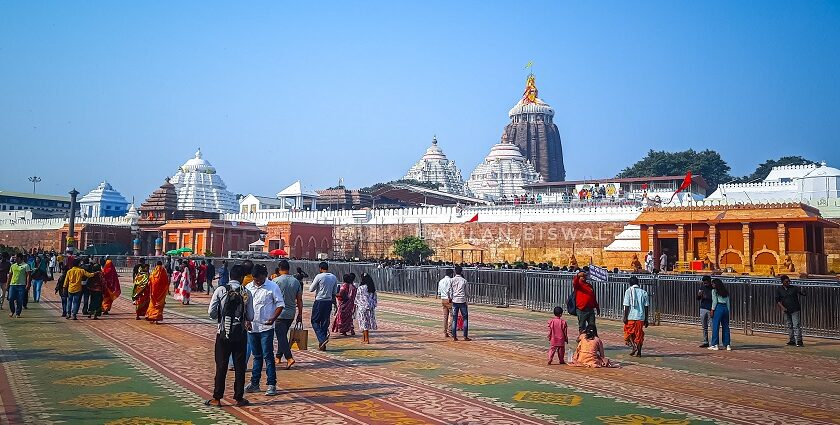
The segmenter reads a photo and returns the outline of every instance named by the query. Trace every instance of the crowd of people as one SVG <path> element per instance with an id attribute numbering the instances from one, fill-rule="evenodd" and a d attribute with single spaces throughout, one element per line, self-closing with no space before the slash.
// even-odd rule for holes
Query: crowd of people
<path id="1" fill-rule="evenodd" d="M 194 291 L 212 293 L 207 314 L 217 322 L 215 348 L 215 389 L 207 405 L 220 407 L 228 370 L 234 371 L 234 399 L 239 406 L 250 404 L 244 394 L 261 392 L 262 374 L 265 370 L 266 396 L 277 395 L 277 368 L 291 369 L 295 362 L 291 345 L 305 343 L 300 340 L 303 316 L 303 293 L 306 288 L 315 295 L 309 320 L 320 350 L 325 352 L 331 338 L 356 336 L 357 330 L 361 332 L 363 344 L 370 344 L 370 331 L 377 329 L 376 310 L 378 303 L 376 284 L 367 272 L 359 278 L 352 273 L 338 277 L 329 271 L 328 262 L 318 264 L 319 272 L 305 288 L 304 281 L 309 278 L 299 267 L 292 276 L 288 260 L 281 260 L 270 277 L 266 266 L 247 260 L 232 266 L 223 260 L 218 271 L 212 261 L 172 258 L 167 261 L 157 261 L 152 268 L 143 258 L 132 269 L 132 298 L 137 319 L 157 324 L 162 322 L 167 295 L 187 306 Z M 19 318 L 31 298 L 39 303 L 42 286 L 57 274 L 55 292 L 61 297 L 62 317 L 77 321 L 79 313 L 95 321 L 108 314 L 122 292 L 114 263 L 109 259 L 76 258 L 68 253 L 59 263 L 57 256 L 46 254 L 27 255 L 2 253 L 0 257 L 0 310 L 5 299 L 9 300 L 10 317 Z M 556 306 L 548 326 L 548 364 L 558 363 L 584 367 L 621 367 L 605 356 L 604 343 L 599 336 L 596 319 L 600 314 L 597 292 L 591 282 L 589 267 L 576 268 L 571 291 L 565 306 Z M 731 293 L 721 279 L 703 276 L 696 295 L 702 332 L 702 348 L 732 351 L 730 328 Z M 437 289 L 443 312 L 443 336 L 454 341 L 470 341 L 468 312 L 469 284 L 460 265 L 446 269 Z M 650 297 L 636 276 L 630 276 L 623 298 L 623 338 L 632 356 L 642 357 L 646 329 L 650 324 Z M 789 338 L 788 345 L 803 347 L 800 297 L 806 295 L 802 289 L 791 284 L 789 277 L 783 274 L 774 300 L 784 315 Z M 578 324 L 574 350 L 566 350 L 570 337 L 564 314 L 576 316 Z M 249 359 L 251 376 L 247 386 L 245 382 Z"/>
<path id="2" fill-rule="evenodd" d="M 298 268 L 296 275 L 291 275 L 289 261 L 281 260 L 270 280 L 266 266 L 246 260 L 227 270 L 227 281 L 217 287 L 213 293 L 208 309 L 209 316 L 218 322 L 214 358 L 216 367 L 213 396 L 204 403 L 209 406 L 220 406 L 225 390 L 226 374 L 231 369 L 234 373 L 233 399 L 238 407 L 250 404 L 244 394 L 261 392 L 262 373 L 265 368 L 266 396 L 277 395 L 277 366 L 285 360 L 285 369 L 290 369 L 295 363 L 291 348 L 292 343 L 302 344 L 300 331 L 303 318 L 302 296 L 306 274 Z M 329 269 L 328 263 L 320 262 L 318 274 L 313 277 L 308 289 L 315 297 L 310 316 L 310 322 L 318 343 L 318 350 L 325 351 L 333 333 L 338 337 L 354 337 L 358 328 L 362 334 L 362 343 L 370 344 L 370 331 L 377 329 L 375 310 L 378 303 L 376 287 L 371 275 L 363 274 L 357 284 L 357 276 L 352 273 L 342 276 L 341 282 Z M 247 362 L 253 356 L 250 382 L 245 386 Z M 228 265 L 224 262 L 222 268 L 226 270 Z"/>

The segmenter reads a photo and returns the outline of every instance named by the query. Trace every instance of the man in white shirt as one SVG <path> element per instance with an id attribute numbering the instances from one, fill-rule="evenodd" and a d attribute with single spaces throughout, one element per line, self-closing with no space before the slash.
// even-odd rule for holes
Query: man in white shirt
<path id="1" fill-rule="evenodd" d="M 445 337 L 447 338 L 451 337 L 450 332 L 451 323 L 450 319 L 450 315 L 452 308 L 452 303 L 449 301 L 448 296 L 449 290 L 451 286 L 451 280 L 454 275 L 453 269 L 447 269 L 445 272 L 445 276 L 438 282 L 438 295 L 441 300 L 443 311 L 443 324 Z"/>
<path id="2" fill-rule="evenodd" d="M 272 281 L 267 279 L 268 272 L 266 266 L 262 264 L 256 264 L 252 270 L 253 281 L 245 287 L 251 295 L 254 311 L 254 319 L 248 334 L 248 343 L 254 359 L 250 384 L 245 388 L 245 392 L 252 393 L 260 392 L 260 385 L 263 363 L 266 367 L 267 385 L 266 396 L 277 396 L 276 385 L 276 370 L 274 360 L 274 326 L 275 322 L 285 306 L 283 296 L 278 286 Z"/>
<path id="3" fill-rule="evenodd" d="M 663 251 L 663 252 L 660 257 L 660 272 L 666 272 L 668 269 L 668 257 L 667 253 Z"/>
<path id="4" fill-rule="evenodd" d="M 319 265 L 319 273 L 314 277 L 308 291 L 317 293 L 313 304 L 311 318 L 311 324 L 314 331 L 319 342 L 319 351 L 326 351 L 326 347 L 329 337 L 329 329 L 331 314 L 335 296 L 338 292 L 339 288 L 337 278 L 334 274 L 328 272 L 328 264 L 322 261 Z"/>
<path id="5" fill-rule="evenodd" d="M 452 316 L 451 335 L 454 340 L 457 341 L 457 321 L 459 312 L 463 320 L 463 325 L 464 341 L 472 341 L 468 336 L 468 320 L 467 297 L 467 281 L 461 276 L 462 270 L 461 266 L 456 265 L 454 269 L 455 276 L 450 280 L 450 287 L 447 296 L 448 300 L 453 306 Z"/>
<path id="6" fill-rule="evenodd" d="M 648 293 L 640 287 L 637 276 L 631 276 L 629 282 L 631 286 L 624 292 L 623 303 L 624 310 L 623 317 L 625 343 L 631 347 L 631 356 L 641 357 L 642 347 L 645 335 L 644 328 L 648 327 L 649 299 Z"/>

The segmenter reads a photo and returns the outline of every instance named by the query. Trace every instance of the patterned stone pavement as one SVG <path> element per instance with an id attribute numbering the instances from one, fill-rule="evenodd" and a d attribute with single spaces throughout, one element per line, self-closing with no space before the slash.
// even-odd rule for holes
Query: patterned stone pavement
<path id="1" fill-rule="evenodd" d="M 254 405 L 244 408 L 207 409 L 201 403 L 212 391 L 214 324 L 206 316 L 207 295 L 195 295 L 189 307 L 169 300 L 163 326 L 134 320 L 131 302 L 126 297 L 117 301 L 112 315 L 102 320 L 62 320 L 56 297 L 48 293 L 40 304 L 31 304 L 21 320 L 0 316 L 0 381 L 1 423 L 195 424 L 272 423 L 319 424 L 533 424 L 556 423 L 668 425 L 701 423 L 770 424 L 840 423 L 840 342 L 810 339 L 805 348 L 789 348 L 780 337 L 733 335 L 734 352 L 712 352 L 697 347 L 696 328 L 667 326 L 649 328 L 645 357 L 638 359 L 626 356 L 617 322 L 600 321 L 599 329 L 608 346 L 607 355 L 624 365 L 619 369 L 587 369 L 545 364 L 547 315 L 513 308 L 470 307 L 471 343 L 443 339 L 438 301 L 382 294 L 377 313 L 381 329 L 372 334 L 372 345 L 362 345 L 359 338 L 333 338 L 329 352 L 299 351 L 292 371 L 278 370 L 279 396 L 248 395 Z"/>

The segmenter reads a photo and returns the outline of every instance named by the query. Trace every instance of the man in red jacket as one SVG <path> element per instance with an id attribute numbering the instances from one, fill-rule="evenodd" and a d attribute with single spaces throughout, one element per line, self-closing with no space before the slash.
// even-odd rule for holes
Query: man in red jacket
<path id="1" fill-rule="evenodd" d="M 587 280 L 589 273 L 589 266 L 584 266 L 582 270 L 573 278 L 573 287 L 575 291 L 575 302 L 577 310 L 577 315 L 579 323 L 579 331 L 582 332 L 590 325 L 596 329 L 597 336 L 597 329 L 595 326 L 595 320 L 596 314 L 600 314 L 600 309 L 598 304 L 593 286 Z"/>

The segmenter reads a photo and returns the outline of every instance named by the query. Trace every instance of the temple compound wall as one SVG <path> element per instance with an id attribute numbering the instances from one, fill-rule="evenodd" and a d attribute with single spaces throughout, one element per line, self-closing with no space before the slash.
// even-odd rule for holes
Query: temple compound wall
<path id="1" fill-rule="evenodd" d="M 607 252 L 603 249 L 614 241 L 616 235 L 622 231 L 627 222 L 560 222 L 556 223 L 464 223 L 442 224 L 337 225 L 335 231 L 335 256 L 342 258 L 394 258 L 393 241 L 406 236 L 423 237 L 435 253 L 431 260 L 438 260 L 471 263 L 481 262 L 488 263 L 525 261 L 538 263 L 549 262 L 556 266 L 568 265 L 573 254 L 580 265 L 593 263 L 609 267 L 630 268 L 633 254 L 641 255 L 640 252 Z"/>

